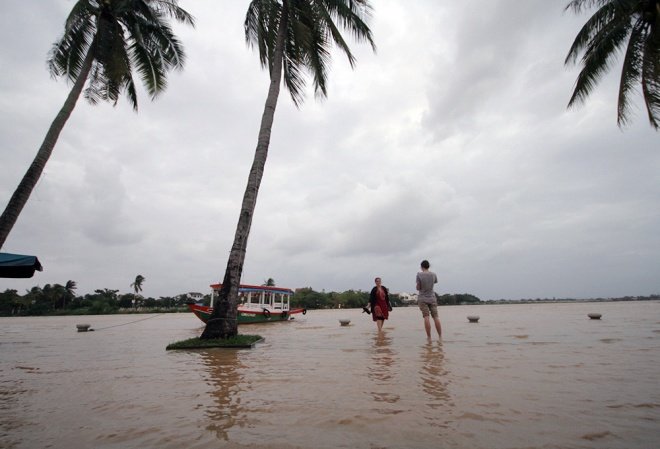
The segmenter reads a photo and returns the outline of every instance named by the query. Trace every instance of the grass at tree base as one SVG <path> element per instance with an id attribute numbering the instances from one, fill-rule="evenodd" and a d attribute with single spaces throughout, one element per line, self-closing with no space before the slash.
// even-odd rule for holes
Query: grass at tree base
<path id="1" fill-rule="evenodd" d="M 167 350 L 190 349 L 224 348 L 252 348 L 257 343 L 264 340 L 260 335 L 237 335 L 228 339 L 205 339 L 203 340 L 197 337 L 169 344 L 166 348 Z"/>

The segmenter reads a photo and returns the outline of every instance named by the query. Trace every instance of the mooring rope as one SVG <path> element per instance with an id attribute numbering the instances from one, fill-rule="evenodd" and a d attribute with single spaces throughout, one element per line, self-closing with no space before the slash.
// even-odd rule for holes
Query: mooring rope
<path id="1" fill-rule="evenodd" d="M 157 317 L 158 316 L 163 315 L 163 313 L 159 313 L 149 317 L 125 323 L 114 325 L 96 329 L 93 330 L 96 331 L 103 330 L 107 329 L 126 325 L 135 323 Z"/>

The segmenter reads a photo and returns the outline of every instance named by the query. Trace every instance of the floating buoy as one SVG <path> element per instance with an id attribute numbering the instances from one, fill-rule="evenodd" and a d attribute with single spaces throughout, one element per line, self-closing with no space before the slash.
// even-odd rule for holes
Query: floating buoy
<path id="1" fill-rule="evenodd" d="M 588 316 L 591 319 L 597 320 L 601 318 L 603 316 L 599 313 L 589 313 Z"/>
<path id="2" fill-rule="evenodd" d="M 467 319 L 468 319 L 470 323 L 477 323 L 479 321 L 480 317 L 478 316 L 468 316 Z"/>
<path id="3" fill-rule="evenodd" d="M 89 330 L 90 330 L 91 325 L 89 324 L 78 324 L 76 325 L 78 333 L 79 332 L 86 332 Z"/>
<path id="4" fill-rule="evenodd" d="M 350 320 L 344 319 L 339 319 L 339 321 L 342 327 L 343 326 L 348 326 L 350 324 Z"/>

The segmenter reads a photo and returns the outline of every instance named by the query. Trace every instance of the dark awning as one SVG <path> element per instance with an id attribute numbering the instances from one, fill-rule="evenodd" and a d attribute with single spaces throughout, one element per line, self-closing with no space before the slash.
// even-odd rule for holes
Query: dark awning
<path id="1" fill-rule="evenodd" d="M 35 256 L 22 255 L 6 253 L 0 253 L 0 277 L 5 278 L 31 278 L 34 274 L 35 270 L 42 271 L 42 267 L 37 257 Z"/>

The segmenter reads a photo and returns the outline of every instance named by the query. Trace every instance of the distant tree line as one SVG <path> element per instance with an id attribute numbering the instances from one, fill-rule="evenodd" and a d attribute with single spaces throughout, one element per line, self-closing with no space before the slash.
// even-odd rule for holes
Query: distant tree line
<path id="1" fill-rule="evenodd" d="M 582 298 L 582 299 L 569 297 L 565 298 L 525 298 L 513 300 L 509 299 L 489 300 L 484 303 L 487 304 L 524 304 L 544 302 L 566 303 L 575 302 L 609 302 L 632 301 L 655 301 L 660 300 L 660 294 L 652 294 L 648 296 L 633 296 L 611 297 Z"/>
<path id="2" fill-rule="evenodd" d="M 335 292 L 319 292 L 315 291 L 310 287 L 296 290 L 291 301 L 292 306 L 310 309 L 349 308 L 359 308 L 365 306 L 369 301 L 369 292 L 350 290 L 341 293 Z M 439 305 L 449 305 L 472 304 L 480 303 L 480 299 L 473 295 L 465 293 L 463 294 L 448 294 L 440 295 L 436 294 L 437 301 Z M 412 304 L 398 294 L 389 293 L 390 301 L 393 307 L 407 306 Z"/>
<path id="3" fill-rule="evenodd" d="M 55 284 L 47 284 L 42 287 L 35 286 L 22 295 L 12 288 L 0 293 L 0 316 L 76 315 L 86 315 L 124 313 L 187 312 L 186 302 L 190 301 L 188 293 L 184 293 L 173 296 L 162 296 L 158 298 L 144 297 L 138 293 L 141 282 L 131 284 L 135 293 L 121 293 L 117 290 L 104 288 L 85 295 L 75 295 L 76 281 L 68 281 L 65 285 Z M 310 309 L 360 308 L 368 304 L 370 292 L 351 290 L 340 292 L 319 292 L 310 287 L 297 289 L 291 299 L 291 306 Z M 478 297 L 466 293 L 437 295 L 438 305 L 456 305 L 481 303 Z M 390 293 L 390 300 L 394 308 L 409 305 L 401 295 Z M 201 302 L 207 306 L 210 302 L 210 294 L 204 296 Z"/>
<path id="4" fill-rule="evenodd" d="M 92 293 L 79 296 L 75 294 L 76 282 L 71 280 L 64 284 L 47 284 L 42 287 L 35 286 L 22 295 L 12 288 L 0 293 L 0 316 L 78 315 L 86 315 L 127 313 L 188 312 L 187 304 L 190 300 L 189 293 L 182 293 L 174 296 L 144 297 L 139 294 L 144 278 L 139 275 L 131 286 L 135 293 L 119 293 L 119 290 L 107 289 L 97 289 Z M 296 289 L 291 301 L 291 306 L 313 309 L 360 308 L 369 302 L 369 292 L 352 290 L 341 292 L 319 292 L 310 287 Z M 482 301 L 474 295 L 466 293 L 436 295 L 438 305 L 501 304 L 515 304 L 547 302 L 612 301 L 633 301 L 660 300 L 660 293 L 647 296 L 629 296 L 609 298 L 576 299 L 568 298 L 545 298 L 510 300 L 504 299 Z M 389 293 L 393 307 L 416 305 L 398 294 Z M 206 305 L 210 304 L 211 295 L 207 294 L 199 301 Z M 269 278 L 263 285 L 274 285 L 274 281 Z"/>
<path id="5" fill-rule="evenodd" d="M 456 305 L 473 304 L 477 304 L 481 302 L 479 298 L 474 295 L 466 293 L 461 294 L 450 294 L 436 295 L 439 305 Z"/>
<path id="6" fill-rule="evenodd" d="M 71 315 L 86 315 L 145 312 L 169 312 L 186 311 L 187 293 L 169 297 L 162 296 L 157 299 L 150 297 L 144 297 L 135 293 L 128 293 L 120 294 L 118 290 L 106 289 L 96 289 L 94 293 L 78 296 L 74 294 L 75 282 L 69 281 L 67 285 L 53 284 L 47 284 L 42 287 L 33 287 L 22 296 L 15 289 L 8 289 L 0 293 L 0 316 Z"/>

